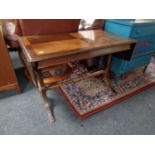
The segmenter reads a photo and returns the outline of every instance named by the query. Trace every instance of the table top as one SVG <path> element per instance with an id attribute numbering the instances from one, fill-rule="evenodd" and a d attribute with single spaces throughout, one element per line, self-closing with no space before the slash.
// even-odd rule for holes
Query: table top
<path id="1" fill-rule="evenodd" d="M 29 62 L 34 62 L 48 59 L 58 57 L 64 56 L 77 53 L 84 52 L 89 50 L 93 50 L 105 48 L 114 47 L 118 46 L 131 44 L 136 42 L 135 40 L 127 38 L 123 38 L 103 31 L 104 30 L 89 30 L 85 31 L 80 31 L 75 33 L 61 34 L 46 35 L 32 36 L 24 36 L 19 38 L 19 42 L 21 46 L 24 50 L 24 53 L 27 58 Z"/>

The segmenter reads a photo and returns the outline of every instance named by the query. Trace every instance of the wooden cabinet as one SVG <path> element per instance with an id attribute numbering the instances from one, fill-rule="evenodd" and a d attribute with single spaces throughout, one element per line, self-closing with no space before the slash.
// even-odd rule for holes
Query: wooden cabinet
<path id="1" fill-rule="evenodd" d="M 151 57 L 155 50 L 155 20 L 106 20 L 105 25 L 105 31 L 127 38 L 132 38 L 138 41 L 134 49 L 133 54 L 130 61 L 124 60 L 122 55 L 120 58 L 120 55 L 114 55 L 112 58 L 111 66 L 111 70 L 115 75 L 116 83 L 118 83 L 122 74 L 127 73 L 135 69 L 140 67 L 144 67 L 144 72 L 151 60 Z"/>
<path id="2" fill-rule="evenodd" d="M 0 91 L 4 90 L 15 89 L 18 94 L 20 91 L 19 85 L 16 77 L 15 72 L 13 68 L 11 60 L 6 46 L 4 40 L 2 30 L 0 26 Z"/>

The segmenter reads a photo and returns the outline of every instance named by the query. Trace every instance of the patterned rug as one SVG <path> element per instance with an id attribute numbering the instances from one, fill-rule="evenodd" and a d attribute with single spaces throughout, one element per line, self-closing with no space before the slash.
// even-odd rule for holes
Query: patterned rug
<path id="1" fill-rule="evenodd" d="M 95 77 L 80 81 L 81 82 L 71 83 L 60 87 L 61 94 L 62 93 L 66 100 L 77 115 L 81 118 L 85 118 L 108 107 L 120 102 L 128 98 L 129 97 L 141 92 L 147 88 L 151 87 L 151 86 L 155 85 L 155 63 L 151 63 L 148 68 L 144 75 L 141 68 L 123 77 L 118 85 L 115 85 L 114 81 L 112 78 L 111 81 L 112 85 L 118 93 L 115 93 L 111 91 L 105 86 L 101 77 Z M 80 76 L 83 74 L 88 72 L 88 71 L 86 67 L 80 64 L 75 64 L 76 68 L 73 72 L 69 78 L 72 78 Z"/>

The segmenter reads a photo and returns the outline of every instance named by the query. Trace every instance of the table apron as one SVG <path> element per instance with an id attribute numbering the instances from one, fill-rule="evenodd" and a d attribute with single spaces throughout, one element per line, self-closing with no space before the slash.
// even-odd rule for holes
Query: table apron
<path id="1" fill-rule="evenodd" d="M 70 62 L 78 61 L 81 60 L 93 57 L 99 56 L 106 55 L 122 51 L 129 50 L 131 49 L 131 46 L 129 45 L 122 45 L 120 46 L 110 47 L 102 49 L 91 50 L 79 53 L 72 54 L 59 57 L 52 58 L 45 60 L 39 61 L 38 64 L 38 69 L 42 69 L 48 67 L 54 66 L 67 63 Z M 48 65 L 46 64 L 50 64 L 50 66 Z M 40 64 L 42 65 L 39 65 Z"/>

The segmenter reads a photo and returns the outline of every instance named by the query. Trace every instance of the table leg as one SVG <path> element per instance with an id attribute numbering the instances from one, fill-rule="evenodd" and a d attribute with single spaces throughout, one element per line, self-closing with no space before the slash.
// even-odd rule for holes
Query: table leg
<path id="1" fill-rule="evenodd" d="M 54 116 L 52 112 L 52 109 L 50 108 L 48 98 L 46 93 L 47 91 L 48 90 L 44 88 L 44 85 L 41 78 L 40 79 L 39 75 L 37 75 L 37 86 L 41 96 L 42 97 L 44 106 L 47 112 L 50 123 L 55 122 L 55 120 Z"/>
<path id="2" fill-rule="evenodd" d="M 116 92 L 112 86 L 110 80 L 110 67 L 111 59 L 112 55 L 110 54 L 108 55 L 106 55 L 104 59 L 104 70 L 105 72 L 104 73 L 103 80 L 105 84 L 111 91 Z"/>
<path id="3" fill-rule="evenodd" d="M 40 93 L 43 99 L 44 106 L 47 112 L 50 123 L 55 122 L 55 119 L 53 114 L 49 105 L 49 102 L 46 94 L 46 90 L 42 90 Z"/>

